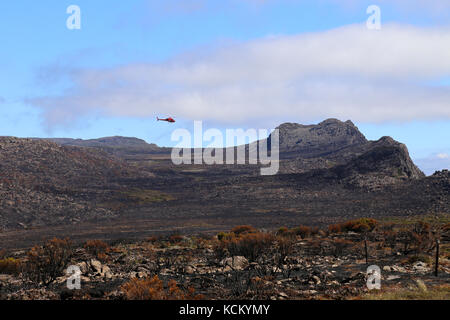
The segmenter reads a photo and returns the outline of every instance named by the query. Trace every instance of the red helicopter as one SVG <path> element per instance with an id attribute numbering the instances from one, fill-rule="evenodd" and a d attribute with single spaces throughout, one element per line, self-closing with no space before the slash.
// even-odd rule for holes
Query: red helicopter
<path id="1" fill-rule="evenodd" d="M 175 123 L 176 121 L 171 117 L 164 119 L 159 119 L 157 116 L 157 121 L 165 121 L 171 123 Z"/>

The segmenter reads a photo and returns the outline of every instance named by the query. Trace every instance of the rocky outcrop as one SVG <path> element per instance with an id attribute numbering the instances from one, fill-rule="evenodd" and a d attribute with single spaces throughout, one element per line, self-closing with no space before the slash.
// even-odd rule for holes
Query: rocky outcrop
<path id="1" fill-rule="evenodd" d="M 281 173 L 302 173 L 314 170 L 327 170 L 321 173 L 339 179 L 351 177 L 354 185 L 376 185 L 391 184 L 403 179 L 419 179 L 425 176 L 411 160 L 406 146 L 389 137 L 384 137 L 376 141 L 368 141 L 355 125 L 350 121 L 343 122 L 335 119 L 328 119 L 316 125 L 305 125 L 290 123 L 286 123 L 279 126 L 281 169 Z"/>
<path id="2" fill-rule="evenodd" d="M 356 146 L 364 144 L 368 142 L 364 136 L 351 121 L 342 122 L 336 119 L 328 119 L 316 125 L 304 125 L 293 123 L 287 123 L 280 125 L 277 129 L 279 130 L 280 152 L 283 158 L 314 158 L 323 157 L 340 150 L 352 146 Z"/>

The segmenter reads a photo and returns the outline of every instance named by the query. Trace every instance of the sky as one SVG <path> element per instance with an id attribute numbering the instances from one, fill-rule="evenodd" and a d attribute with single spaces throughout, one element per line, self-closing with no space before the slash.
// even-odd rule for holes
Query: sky
<path id="1" fill-rule="evenodd" d="M 353 121 L 367 138 L 374 141 L 386 135 L 406 144 L 414 161 L 427 175 L 450 166 L 450 1 L 446 0 L 360 0 L 167 0 L 163 1 L 145 0 L 115 1 L 93 0 L 18 0 L 0 2 L 0 135 L 24 137 L 66 137 L 87 139 L 118 135 L 137 137 L 162 146 L 172 146 L 171 133 L 178 128 L 193 129 L 193 120 L 203 120 L 204 128 L 235 129 L 239 128 L 272 129 L 284 122 L 317 123 L 329 118 Z M 66 21 L 73 15 L 66 11 L 71 4 L 80 7 L 80 29 L 69 29 Z M 369 28 L 366 23 L 374 13 L 366 11 L 371 4 L 380 8 L 380 29 Z M 178 121 L 174 125 L 154 121 L 156 117 L 173 116 Z"/>

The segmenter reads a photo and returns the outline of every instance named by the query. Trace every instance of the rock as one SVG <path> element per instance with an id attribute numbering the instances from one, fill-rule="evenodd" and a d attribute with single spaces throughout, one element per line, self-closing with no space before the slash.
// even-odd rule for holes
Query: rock
<path id="1" fill-rule="evenodd" d="M 383 268 L 383 272 L 384 271 L 390 272 L 391 271 L 391 267 L 389 266 L 384 266 Z"/>
<path id="2" fill-rule="evenodd" d="M 105 276 L 107 273 L 110 274 L 111 274 L 111 271 L 109 267 L 105 265 L 104 264 L 101 268 L 101 272 L 100 274 L 101 276 Z"/>
<path id="3" fill-rule="evenodd" d="M 413 266 L 413 271 L 421 273 L 425 273 L 429 271 L 429 268 L 428 268 L 426 263 L 419 261 L 420 262 L 416 262 Z"/>
<path id="4" fill-rule="evenodd" d="M 392 271 L 398 272 L 405 273 L 407 272 L 405 268 L 403 267 L 397 266 L 393 266 L 391 267 Z"/>
<path id="5" fill-rule="evenodd" d="M 85 262 L 81 262 L 76 265 L 81 269 L 79 270 L 83 273 L 81 274 L 87 274 L 89 269 L 89 267 L 87 263 Z"/>
<path id="6" fill-rule="evenodd" d="M 164 276 L 169 275 L 172 271 L 169 269 L 165 268 L 161 270 L 160 273 L 160 274 Z"/>
<path id="7" fill-rule="evenodd" d="M 90 264 L 93 270 L 97 273 L 101 274 L 102 272 L 102 265 L 100 261 L 93 259 L 91 259 L 90 262 Z"/>
<path id="8" fill-rule="evenodd" d="M 318 285 L 322 282 L 321 281 L 319 277 L 314 275 L 313 277 L 312 275 L 312 278 L 315 284 Z"/>
<path id="9" fill-rule="evenodd" d="M 288 295 L 287 294 L 283 292 L 279 292 L 278 295 L 280 298 L 284 299 L 288 299 Z"/>
<path id="10" fill-rule="evenodd" d="M 227 266 L 234 270 L 242 270 L 249 266 L 249 262 L 248 261 L 245 257 L 241 256 L 236 256 L 232 257 L 226 258 L 220 262 L 221 265 L 225 267 L 227 267 Z"/>
<path id="11" fill-rule="evenodd" d="M 13 276 L 5 274 L 0 274 L 0 282 L 8 282 L 12 280 L 13 278 Z"/>
<path id="12" fill-rule="evenodd" d="M 223 272 L 226 272 L 224 273 L 232 271 L 232 268 L 229 266 L 227 266 L 223 268 Z"/>
<path id="13" fill-rule="evenodd" d="M 189 265 L 187 266 L 186 266 L 184 271 L 185 271 L 186 274 L 193 274 L 195 271 L 193 267 Z"/>
<path id="14" fill-rule="evenodd" d="M 306 290 L 302 292 L 305 294 L 310 295 L 314 295 L 318 293 L 318 291 L 314 290 Z"/>

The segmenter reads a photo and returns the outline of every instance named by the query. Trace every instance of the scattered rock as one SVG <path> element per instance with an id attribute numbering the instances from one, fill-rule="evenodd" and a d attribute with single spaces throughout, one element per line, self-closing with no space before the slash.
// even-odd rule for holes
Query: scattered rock
<path id="1" fill-rule="evenodd" d="M 416 262 L 413 266 L 413 271 L 420 273 L 425 273 L 429 271 L 429 268 L 428 268 L 426 263 L 419 261 L 420 262 Z"/>
<path id="2" fill-rule="evenodd" d="M 249 262 L 248 261 L 245 257 L 241 256 L 236 256 L 232 257 L 226 258 L 220 262 L 221 265 L 225 267 L 227 267 L 227 266 L 234 270 L 243 270 L 249 266 Z"/>

